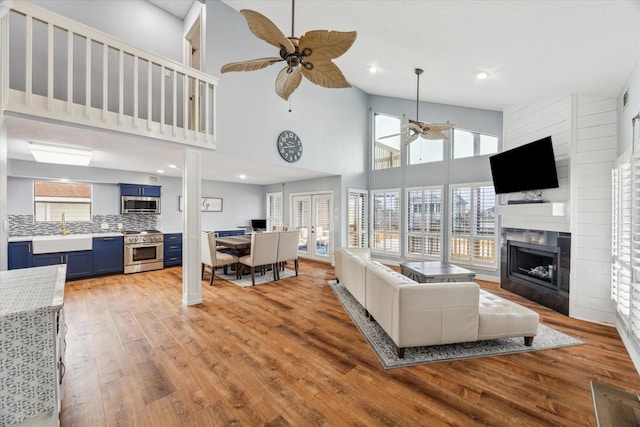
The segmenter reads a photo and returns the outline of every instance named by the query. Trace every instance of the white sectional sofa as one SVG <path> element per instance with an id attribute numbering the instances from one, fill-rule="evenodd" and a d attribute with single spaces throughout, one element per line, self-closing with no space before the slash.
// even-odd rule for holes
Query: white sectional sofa
<path id="1" fill-rule="evenodd" d="M 523 336 L 525 345 L 531 345 L 538 328 L 539 317 L 537 313 L 525 307 L 480 289 L 476 282 L 419 283 L 371 259 L 368 248 L 338 248 L 335 252 L 335 269 L 337 278 L 362 305 L 369 318 L 376 321 L 395 343 L 398 357 L 402 358 L 407 347 L 424 346 Z"/>

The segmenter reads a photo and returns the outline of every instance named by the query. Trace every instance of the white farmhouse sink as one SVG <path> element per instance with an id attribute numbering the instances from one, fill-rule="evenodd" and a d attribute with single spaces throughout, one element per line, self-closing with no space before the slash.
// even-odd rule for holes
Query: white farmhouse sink
<path id="1" fill-rule="evenodd" d="M 92 250 L 92 234 L 72 234 L 69 235 L 34 236 L 32 242 L 33 254 L 37 254 L 63 252 L 88 250 Z"/>

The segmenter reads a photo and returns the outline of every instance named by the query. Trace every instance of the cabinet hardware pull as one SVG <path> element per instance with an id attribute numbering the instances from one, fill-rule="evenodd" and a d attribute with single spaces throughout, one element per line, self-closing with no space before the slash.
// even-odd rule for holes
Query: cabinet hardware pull
<path id="1" fill-rule="evenodd" d="M 102 239 L 106 241 L 109 240 L 114 240 L 114 238 L 112 237 L 106 237 Z"/>
<path id="2" fill-rule="evenodd" d="M 31 253 L 31 243 L 29 243 L 28 246 L 28 253 Z"/>

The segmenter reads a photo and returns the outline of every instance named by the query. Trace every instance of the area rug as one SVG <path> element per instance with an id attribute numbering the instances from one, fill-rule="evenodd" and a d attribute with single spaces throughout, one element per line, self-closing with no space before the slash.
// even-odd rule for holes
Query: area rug
<path id="1" fill-rule="evenodd" d="M 538 335 L 534 338 L 532 346 L 524 346 L 523 337 L 509 338 L 454 344 L 407 348 L 403 359 L 397 357 L 395 344 L 378 324 L 374 321 L 366 318 L 363 308 L 344 286 L 332 279 L 328 283 L 355 324 L 369 344 L 382 365 L 386 369 L 424 364 L 490 356 L 537 351 L 568 346 L 584 344 L 583 342 L 542 324 L 539 324 Z"/>
<path id="2" fill-rule="evenodd" d="M 214 286 L 219 277 L 241 287 L 251 287 L 252 285 L 251 274 L 244 274 L 241 279 L 236 279 L 235 273 L 229 274 L 227 275 L 216 272 L 216 276 L 214 279 Z M 255 286 L 268 283 L 278 283 L 273 281 L 273 273 L 269 271 L 263 275 L 257 272 L 255 275 Z M 295 270 L 285 269 L 284 271 L 280 271 L 280 280 L 290 277 L 295 276 Z M 207 272 L 206 280 L 208 280 L 208 274 Z"/>

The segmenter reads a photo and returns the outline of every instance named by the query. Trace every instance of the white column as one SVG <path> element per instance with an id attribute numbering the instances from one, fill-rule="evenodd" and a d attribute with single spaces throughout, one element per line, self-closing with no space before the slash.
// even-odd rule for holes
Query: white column
<path id="1" fill-rule="evenodd" d="M 201 219 L 200 201 L 201 195 L 201 158 L 199 150 L 185 149 L 184 156 L 182 187 L 182 191 L 184 203 L 183 216 L 183 292 L 182 303 L 187 306 L 198 304 L 202 302 L 201 283 L 201 253 L 200 249 Z"/>
<path id="2" fill-rule="evenodd" d="M 7 270 L 8 248 L 8 214 L 7 210 L 8 206 L 7 186 L 8 164 L 8 158 L 7 154 L 8 146 L 8 142 L 6 120 L 4 116 L 0 113 L 0 270 Z"/>

